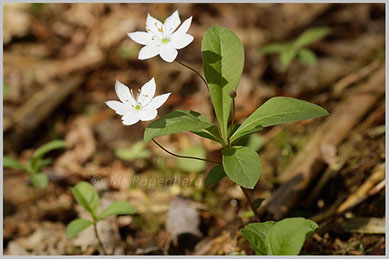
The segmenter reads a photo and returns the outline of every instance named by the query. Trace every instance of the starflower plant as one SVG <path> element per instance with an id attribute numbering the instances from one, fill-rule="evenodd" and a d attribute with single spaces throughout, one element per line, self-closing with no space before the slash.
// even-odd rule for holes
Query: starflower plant
<path id="1" fill-rule="evenodd" d="M 177 50 L 185 47 L 193 41 L 194 37 L 186 33 L 191 25 L 192 17 L 191 17 L 184 21 L 182 25 L 178 28 L 181 22 L 178 11 L 176 11 L 162 23 L 149 14 L 148 15 L 146 21 L 146 32 L 138 32 L 128 33 L 128 35 L 131 39 L 140 44 L 145 45 L 139 52 L 138 58 L 142 60 L 151 58 L 158 55 L 164 60 L 168 62 L 173 62 L 176 58 L 178 54 Z"/>
<path id="2" fill-rule="evenodd" d="M 157 115 L 157 109 L 161 107 L 166 101 L 170 95 L 170 93 L 163 94 L 159 96 L 154 97 L 156 90 L 156 85 L 153 77 L 150 81 L 143 85 L 136 98 L 133 93 L 132 88 L 131 90 L 126 86 L 118 81 L 116 81 L 115 88 L 116 93 L 120 101 L 107 101 L 106 104 L 118 114 L 123 116 L 122 121 L 124 125 L 132 125 L 138 122 L 139 120 L 144 121 L 149 121 L 155 119 Z"/>
<path id="3" fill-rule="evenodd" d="M 174 111 L 151 122 L 144 131 L 144 139 L 146 143 L 151 140 L 169 154 L 181 158 L 201 160 L 216 164 L 209 172 L 205 181 L 206 186 L 212 185 L 226 177 L 240 186 L 251 209 L 259 222 L 258 209 L 263 199 L 251 200 L 248 189 L 253 189 L 261 177 L 261 162 L 257 152 L 245 144 L 243 140 L 252 134 L 260 131 L 264 128 L 285 123 L 311 119 L 327 115 L 327 111 L 319 106 L 305 101 L 287 97 L 274 97 L 269 99 L 240 124 L 235 122 L 235 101 L 238 86 L 244 67 L 244 48 L 238 37 L 231 31 L 224 27 L 214 25 L 204 33 L 201 49 L 205 79 L 199 72 L 177 60 L 180 64 L 196 73 L 206 85 L 210 95 L 216 117 L 216 123 L 195 111 Z M 241 232 L 254 247 L 256 254 L 275 255 L 291 255 L 299 253 L 306 238 L 318 228 L 315 222 L 301 218 L 291 218 L 277 222 L 271 221 L 261 223 L 251 223 Z M 140 60 L 159 55 L 168 62 L 174 61 L 177 55 L 176 50 L 189 44 L 194 39 L 186 34 L 190 24 L 191 17 L 174 33 L 180 22 L 177 11 L 162 24 L 148 14 L 147 23 L 147 32 L 137 32 L 128 35 L 137 42 L 145 45 L 139 54 Z M 156 88 L 143 87 L 137 101 L 124 85 L 117 84 L 116 91 L 121 102 L 110 101 L 106 104 L 123 117 L 123 123 L 128 126 L 142 120 L 153 120 L 157 114 L 156 110 L 166 101 L 168 96 L 152 99 Z M 222 161 L 214 161 L 197 157 L 177 155 L 167 150 L 154 139 L 157 137 L 187 131 L 216 142 L 220 144 Z"/>

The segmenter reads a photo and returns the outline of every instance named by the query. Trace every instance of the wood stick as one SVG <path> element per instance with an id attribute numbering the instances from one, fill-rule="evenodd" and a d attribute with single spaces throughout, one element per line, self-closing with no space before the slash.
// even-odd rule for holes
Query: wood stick
<path id="1" fill-rule="evenodd" d="M 277 220 L 283 218 L 297 202 L 303 192 L 317 175 L 325 166 L 321 159 L 322 155 L 320 151 L 322 146 L 328 145 L 336 147 L 348 136 L 350 131 L 357 125 L 364 116 L 379 99 L 384 96 L 385 90 L 385 66 L 381 66 L 369 79 L 368 81 L 360 84 L 341 102 L 329 116 L 325 122 L 310 139 L 304 149 L 300 151 L 294 160 L 287 168 L 281 178 L 282 185 L 274 192 L 266 206 L 267 211 Z"/>
<path id="2" fill-rule="evenodd" d="M 4 117 L 4 123 L 3 132 L 10 131 L 9 141 L 16 150 L 20 143 L 21 144 L 25 136 L 28 136 L 33 130 L 39 126 L 41 122 L 48 118 L 53 111 L 78 87 L 80 86 L 82 81 L 81 77 L 74 77 L 67 80 L 63 80 L 61 83 L 53 82 L 48 83 L 43 90 L 38 92 L 26 101 L 22 107 L 21 107 L 12 114 L 6 114 Z M 10 129 L 14 129 L 11 132 Z"/>

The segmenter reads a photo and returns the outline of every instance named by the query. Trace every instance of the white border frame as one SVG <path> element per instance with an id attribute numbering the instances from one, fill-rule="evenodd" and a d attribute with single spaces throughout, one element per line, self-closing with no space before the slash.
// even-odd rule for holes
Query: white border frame
<path id="1" fill-rule="evenodd" d="M 386 7 L 385 19 L 386 23 L 385 32 L 386 39 L 385 44 L 385 56 L 386 74 L 385 87 L 386 114 L 385 112 L 386 119 L 385 123 L 387 131 L 389 118 L 387 106 L 389 94 L 388 93 L 388 83 L 387 79 L 389 74 L 388 63 L 389 54 L 388 53 L 388 29 L 389 21 L 388 17 L 389 5 L 386 0 L 376 0 L 372 1 L 354 0 L 355 1 L 347 0 L 340 1 L 330 0 L 326 1 L 318 0 L 314 1 L 310 0 L 301 0 L 297 1 L 285 0 L 256 0 L 244 0 L 240 1 L 232 0 L 215 0 L 211 1 L 197 0 L 187 1 L 183 0 L 179 1 L 175 0 L 138 0 L 126 1 L 120 0 L 111 2 L 106 0 L 75 0 L 71 1 L 57 0 L 37 0 L 0 0 L 0 10 L 3 15 L 3 3 L 53 3 L 384 3 Z M 0 247 L 0 257 L 13 258 L 22 258 L 26 257 L 33 258 L 65 258 L 69 257 L 74 258 L 96 258 L 96 256 L 11 256 L 3 255 L 3 174 L 3 167 L 1 167 L 1 177 L 0 181 L 1 191 L 1 213 L 0 218 L 1 226 L 0 233 L 2 237 Z M 260 257 L 258 256 L 226 256 L 207 256 L 207 258 L 239 258 Z M 126 258 L 130 257 L 143 258 L 150 258 L 150 256 L 136 256 L 126 255 L 124 256 L 104 256 L 104 258 Z M 353 257 L 362 258 L 366 257 L 383 258 L 387 256 L 336 256 L 336 258 L 349 258 Z M 388 217 L 388 180 L 386 177 L 386 220 Z M 386 232 L 385 236 L 386 248 L 386 255 L 388 255 L 388 224 L 386 224 Z M 385 151 L 388 155 L 389 147 L 388 149 L 389 138 L 385 131 Z M 190 257 L 192 258 L 205 257 L 206 256 L 189 256 L 157 256 L 160 257 L 166 257 L 183 258 Z M 0 111 L 3 118 L 3 94 L 1 94 L 2 100 Z M 1 19 L 1 26 L 0 31 L 3 39 L 3 19 Z M 302 256 L 305 258 L 318 258 L 324 256 Z M 3 161 L 3 148 L 1 148 L 1 165 Z M 0 71 L 3 79 L 3 63 L 2 62 Z M 0 141 L 1 146 L 3 147 L 3 136 L 1 134 Z M 270 258 L 285 258 L 285 256 L 273 256 Z M 0 54 L 3 59 L 3 44 L 0 53 Z M 3 120 L 1 120 L 1 131 L 3 128 Z M 386 171 L 389 165 L 386 159 Z M 300 256 L 288 256 L 291 258 L 297 258 Z M 3 88 L 3 80 L 1 82 L 1 88 Z"/>

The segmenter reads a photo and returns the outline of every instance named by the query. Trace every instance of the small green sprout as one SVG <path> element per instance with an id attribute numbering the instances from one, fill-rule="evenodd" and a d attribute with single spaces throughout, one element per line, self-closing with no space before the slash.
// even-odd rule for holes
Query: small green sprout
<path id="1" fill-rule="evenodd" d="M 260 49 L 260 53 L 265 54 L 270 54 L 279 53 L 282 66 L 283 70 L 285 71 L 293 60 L 295 57 L 301 63 L 305 65 L 312 65 L 316 64 L 317 58 L 314 52 L 306 47 L 312 43 L 321 39 L 325 37 L 332 32 L 329 27 L 315 27 L 317 28 L 312 28 L 305 31 L 295 40 L 283 43 L 277 43 L 269 44 Z"/>
<path id="2" fill-rule="evenodd" d="M 95 235 L 105 256 L 107 254 L 102 242 L 98 234 L 97 227 L 97 223 L 101 220 L 109 216 L 116 215 L 124 215 L 131 214 L 135 213 L 135 209 L 128 203 L 124 201 L 118 201 L 113 203 L 105 209 L 99 214 L 100 200 L 96 190 L 93 187 L 93 186 L 86 182 L 81 182 L 74 186 L 71 190 L 76 201 L 86 210 L 91 214 L 92 220 L 83 219 L 79 218 L 74 220 L 69 223 L 66 230 L 66 234 L 68 238 L 72 238 L 77 236 L 78 234 L 92 225 L 94 226 Z"/>
<path id="3" fill-rule="evenodd" d="M 45 154 L 53 150 L 57 149 L 66 148 L 67 146 L 66 142 L 62 140 L 54 140 L 47 143 L 40 147 L 34 152 L 32 157 L 28 160 L 27 165 L 24 165 L 17 160 L 6 156 L 3 157 L 3 168 L 11 168 L 26 171 L 29 175 L 30 180 L 33 185 L 41 189 L 43 189 L 47 186 L 48 182 L 48 178 L 45 174 L 41 172 L 42 169 L 52 163 L 52 159 L 48 158 L 43 158 Z"/>

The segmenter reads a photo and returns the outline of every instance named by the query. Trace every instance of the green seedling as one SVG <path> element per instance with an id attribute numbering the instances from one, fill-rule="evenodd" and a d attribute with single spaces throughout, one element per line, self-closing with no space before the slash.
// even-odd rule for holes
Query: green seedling
<path id="1" fill-rule="evenodd" d="M 317 60 L 316 54 L 310 49 L 307 46 L 325 37 L 331 33 L 331 29 L 327 27 L 315 27 L 307 30 L 300 34 L 298 38 L 292 41 L 281 43 L 275 43 L 269 44 L 260 49 L 260 53 L 267 55 L 268 54 L 279 54 L 282 67 L 284 71 L 288 68 L 290 64 L 295 58 L 302 64 L 310 66 L 316 64 Z"/>
<path id="2" fill-rule="evenodd" d="M 53 150 L 57 149 L 66 148 L 67 146 L 66 142 L 59 140 L 53 140 L 43 145 L 36 150 L 28 161 L 26 165 L 23 164 L 17 160 L 6 156 L 3 157 L 3 168 L 10 168 L 24 171 L 28 173 L 31 183 L 38 188 L 43 189 L 47 186 L 48 182 L 48 178 L 45 174 L 41 172 L 43 168 L 51 164 L 53 159 L 49 158 L 44 158 L 45 154 Z"/>
<path id="3" fill-rule="evenodd" d="M 89 227 L 93 225 L 94 229 L 95 235 L 105 256 L 107 254 L 103 244 L 98 233 L 97 228 L 97 223 L 101 220 L 107 217 L 114 215 L 126 215 L 135 213 L 135 210 L 132 205 L 124 201 L 118 201 L 113 203 L 105 209 L 100 213 L 99 212 L 100 201 L 97 192 L 89 183 L 85 182 L 80 182 L 75 186 L 71 189 L 72 193 L 78 204 L 79 204 L 86 210 L 90 213 L 92 220 L 83 219 L 79 218 L 74 220 L 69 223 L 66 230 L 66 234 L 68 238 L 74 238 L 81 232 Z"/>

